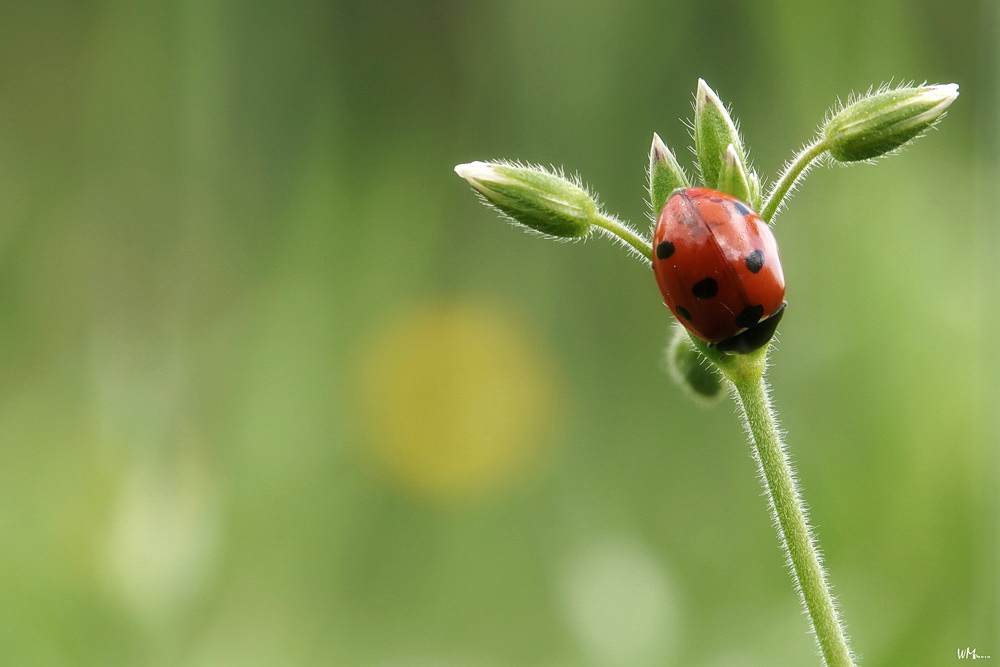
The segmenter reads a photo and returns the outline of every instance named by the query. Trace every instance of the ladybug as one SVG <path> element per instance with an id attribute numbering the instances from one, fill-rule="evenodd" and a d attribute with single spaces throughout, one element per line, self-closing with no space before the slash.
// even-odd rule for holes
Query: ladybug
<path id="1" fill-rule="evenodd" d="M 703 188 L 689 188 L 674 191 L 667 200 L 656 224 L 653 240 L 652 267 L 665 303 L 681 323 L 693 334 L 723 353 L 745 354 L 763 347 L 772 337 L 785 309 L 785 285 L 776 242 L 767 224 L 742 201 L 721 192 Z"/>

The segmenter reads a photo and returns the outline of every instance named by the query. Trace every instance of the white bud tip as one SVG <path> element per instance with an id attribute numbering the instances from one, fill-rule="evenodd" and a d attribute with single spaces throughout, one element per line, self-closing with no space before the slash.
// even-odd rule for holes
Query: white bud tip
<path id="1" fill-rule="evenodd" d="M 480 180 L 488 180 L 494 173 L 492 166 L 488 163 L 479 161 L 469 163 L 461 164 L 454 167 L 455 173 L 467 181 Z"/>
<path id="2" fill-rule="evenodd" d="M 929 86 L 928 89 L 936 91 L 942 97 L 958 97 L 958 83 L 941 83 L 935 86 Z"/>
<path id="3" fill-rule="evenodd" d="M 669 150 L 657 133 L 654 133 L 651 148 L 651 160 L 656 161 L 663 161 L 668 160 Z"/>
<path id="4" fill-rule="evenodd" d="M 943 102 L 952 102 L 959 94 L 959 86 L 955 83 L 943 84 L 928 86 L 921 94 L 928 99 Z"/>
<path id="5" fill-rule="evenodd" d="M 703 79 L 699 79 L 696 96 L 696 101 L 700 104 L 704 104 L 710 102 L 718 106 L 722 106 L 721 101 L 717 94 Z"/>

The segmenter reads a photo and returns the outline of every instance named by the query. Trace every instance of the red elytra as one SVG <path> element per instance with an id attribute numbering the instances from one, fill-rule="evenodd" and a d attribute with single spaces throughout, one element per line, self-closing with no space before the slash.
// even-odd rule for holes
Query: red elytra
<path id="1" fill-rule="evenodd" d="M 721 192 L 703 188 L 689 188 L 672 192 L 661 213 L 654 232 L 652 267 L 665 302 L 677 318 L 691 333 L 724 352 L 747 353 L 762 347 L 770 340 L 784 311 L 785 286 L 776 241 L 767 224 L 742 201 Z"/>

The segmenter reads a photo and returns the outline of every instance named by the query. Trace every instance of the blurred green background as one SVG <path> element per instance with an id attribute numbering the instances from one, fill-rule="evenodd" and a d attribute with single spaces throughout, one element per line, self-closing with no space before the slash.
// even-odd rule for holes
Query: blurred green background
<path id="1" fill-rule="evenodd" d="M 960 647 L 1000 659 L 997 629 L 997 316 L 1000 107 L 997 3 L 885 0 L 726 2 L 630 0 L 155 2 L 7 2 L 0 44 L 0 665 L 343 665 L 351 667 L 754 665 L 818 665 L 769 520 L 745 439 L 728 400 L 708 409 L 693 405 L 664 373 L 661 358 L 670 323 L 649 271 L 601 238 L 579 245 L 544 242 L 498 221 L 451 171 L 457 162 L 504 157 L 562 166 L 583 176 L 611 210 L 645 227 L 644 171 L 653 130 L 690 166 L 685 126 L 696 82 L 702 76 L 735 109 L 759 171 L 769 178 L 814 131 L 835 99 L 886 81 L 958 82 L 963 92 L 938 131 L 880 165 L 815 170 L 777 222 L 790 301 L 771 372 L 774 395 L 855 647 L 867 665 L 951 665 Z"/>

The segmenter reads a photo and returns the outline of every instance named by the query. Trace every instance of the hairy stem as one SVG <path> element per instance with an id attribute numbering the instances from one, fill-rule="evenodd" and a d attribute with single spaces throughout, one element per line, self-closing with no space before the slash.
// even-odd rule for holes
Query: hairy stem
<path id="1" fill-rule="evenodd" d="M 816 542 L 808 523 L 802 499 L 785 450 L 762 373 L 753 372 L 740 377 L 729 376 L 734 383 L 742 416 L 752 439 L 761 478 L 764 483 L 779 536 L 802 602 L 807 612 L 825 664 L 831 667 L 854 666 L 851 650 L 831 594 Z"/>
<path id="2" fill-rule="evenodd" d="M 766 197 L 760 215 L 766 221 L 770 223 L 785 197 L 791 190 L 798 179 L 804 175 L 812 163 L 830 148 L 823 139 L 818 139 L 803 148 L 801 152 L 789 163 Z"/>
<path id="3" fill-rule="evenodd" d="M 591 222 L 605 232 L 621 241 L 624 245 L 638 253 L 638 255 L 648 261 L 652 260 L 651 242 L 643 238 L 630 226 L 612 217 L 599 213 L 591 218 Z"/>

